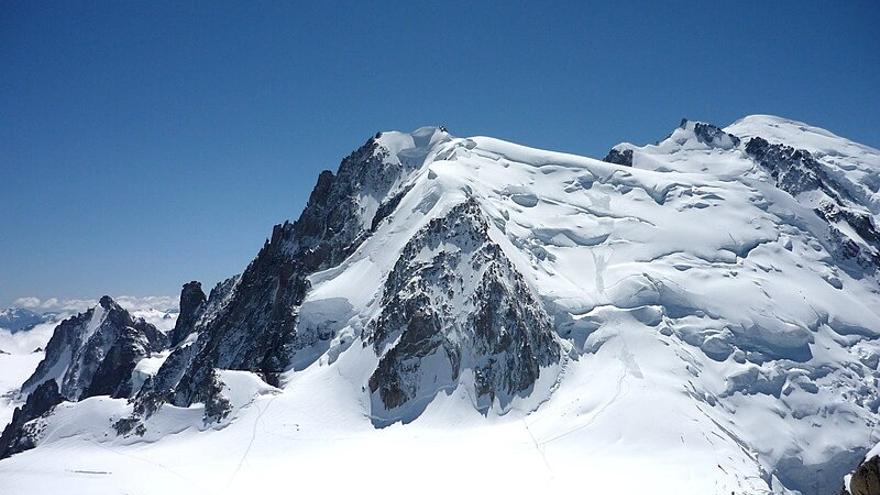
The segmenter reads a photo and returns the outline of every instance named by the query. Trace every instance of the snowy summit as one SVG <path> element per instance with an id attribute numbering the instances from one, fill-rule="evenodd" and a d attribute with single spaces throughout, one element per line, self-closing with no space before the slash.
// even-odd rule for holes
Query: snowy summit
<path id="1" fill-rule="evenodd" d="M 441 127 L 379 133 L 343 160 L 336 172 L 322 172 L 299 219 L 277 225 L 247 269 L 205 292 L 198 281 L 185 284 L 174 329 L 164 332 L 108 299 L 58 325 L 32 375 L 6 387 L 17 407 L 0 441 L 0 478 L 10 493 L 240 493 L 276 488 L 380 493 L 379 470 L 396 486 L 446 494 L 453 490 L 572 490 L 607 493 L 832 494 L 863 479 L 856 469 L 879 441 L 880 321 L 880 152 L 807 124 L 757 114 L 723 127 L 684 119 L 666 138 L 652 145 L 618 144 L 601 160 L 537 149 L 483 136 L 457 138 Z"/>

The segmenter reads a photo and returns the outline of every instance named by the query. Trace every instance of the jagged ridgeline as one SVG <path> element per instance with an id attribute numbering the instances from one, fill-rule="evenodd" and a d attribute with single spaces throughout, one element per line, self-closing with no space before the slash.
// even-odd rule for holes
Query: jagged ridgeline
<path id="1" fill-rule="evenodd" d="M 0 458 L 34 447 L 41 429 L 38 424 L 30 422 L 45 414 L 62 401 L 78 401 L 94 396 L 107 395 L 114 398 L 128 398 L 140 388 L 144 378 L 134 371 L 141 360 L 167 348 L 169 339 L 152 325 L 139 318 L 135 318 L 108 296 L 103 296 L 96 307 L 60 322 L 45 349 L 45 356 L 33 373 L 21 386 L 21 394 L 28 396 L 25 404 L 15 410 L 12 420 L 0 437 Z"/>
<path id="2" fill-rule="evenodd" d="M 137 319 L 107 296 L 103 296 L 96 307 L 63 321 L 55 330 L 46 348 L 45 358 L 41 361 L 34 372 L 21 387 L 22 394 L 28 394 L 48 380 L 57 382 L 60 395 L 67 400 L 75 401 L 98 395 L 108 395 L 115 398 L 125 398 L 131 395 L 139 384 L 132 380 L 132 372 L 140 360 L 168 347 L 168 337 L 143 319 Z"/>
<path id="3" fill-rule="evenodd" d="M 322 172 L 298 220 L 277 225 L 247 269 L 205 293 L 197 280 L 183 285 L 176 327 L 166 336 L 104 297 L 98 307 L 60 323 L 37 370 L 21 387 L 27 398 L 0 440 L 5 455 L 41 444 L 60 409 L 66 419 L 79 417 L 78 401 L 93 397 L 88 413 L 107 411 L 106 436 L 124 442 L 153 441 L 194 424 L 196 429 L 232 428 L 264 394 L 283 399 L 259 422 L 281 431 L 325 406 L 328 418 L 346 417 L 363 431 L 394 434 L 390 424 L 423 420 L 446 426 L 473 415 L 488 426 L 521 419 L 530 448 L 567 445 L 555 459 L 569 459 L 578 446 L 671 452 L 686 460 L 663 469 L 703 462 L 717 492 L 832 493 L 843 475 L 859 464 L 876 438 L 880 401 L 880 283 L 880 152 L 807 125 L 769 116 L 750 116 L 725 128 L 686 119 L 663 140 L 645 147 L 621 142 L 602 161 L 526 147 L 487 137 L 456 138 L 440 127 L 378 134 L 343 160 L 336 172 Z"/>
<path id="4" fill-rule="evenodd" d="M 393 154 L 377 135 L 342 161 L 336 174 L 329 171 L 322 172 L 303 212 L 297 221 L 276 226 L 256 258 L 241 275 L 218 285 L 206 300 L 196 284 L 187 284 L 181 295 L 181 317 L 173 332 L 177 347 L 156 375 L 146 383 L 135 399 L 135 415 L 119 423 L 120 431 L 127 432 L 143 417 L 147 417 L 166 401 L 182 407 L 199 401 L 206 404 L 206 421 L 220 420 L 230 411 L 230 405 L 222 396 L 222 386 L 216 373 L 217 369 L 247 370 L 260 374 L 269 384 L 278 385 L 278 375 L 287 370 L 296 352 L 319 346 L 331 336 L 297 327 L 299 308 L 309 288 L 308 275 L 337 265 L 356 250 L 394 208 L 408 188 L 410 175 L 419 170 L 431 145 L 449 136 L 437 128 L 427 128 L 412 135 L 408 153 Z"/>

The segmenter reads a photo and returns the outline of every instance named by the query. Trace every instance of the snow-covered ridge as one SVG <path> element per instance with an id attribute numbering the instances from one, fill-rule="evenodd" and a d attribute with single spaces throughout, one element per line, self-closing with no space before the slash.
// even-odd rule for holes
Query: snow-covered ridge
<path id="1" fill-rule="evenodd" d="M 880 318 L 880 285 L 870 257 L 858 258 L 876 247 L 870 233 L 877 226 L 878 152 L 802 123 L 754 115 L 725 128 L 686 120 L 656 145 L 618 144 L 606 161 L 537 149 L 487 137 L 456 138 L 440 127 L 378 134 L 344 160 L 336 173 L 323 172 L 300 219 L 277 226 L 261 251 L 243 273 L 219 285 L 206 297 L 196 285 L 185 286 L 174 348 L 137 363 L 139 389 L 132 402 L 99 397 L 62 405 L 44 419 L 38 448 L 0 463 L 0 474 L 59 456 L 74 438 L 86 438 L 112 449 L 134 449 L 151 459 L 166 459 L 171 449 L 227 450 L 246 443 L 248 462 L 215 457 L 215 469 L 234 471 L 232 486 L 272 483 L 271 467 L 295 461 L 307 473 L 328 473 L 325 465 L 345 465 L 350 479 L 369 479 L 362 457 L 391 445 L 418 451 L 421 464 L 436 465 L 479 451 L 473 465 L 517 470 L 517 488 L 582 488 L 584 465 L 595 488 L 615 486 L 636 467 L 655 493 L 831 493 L 877 440 Z M 424 483 L 425 470 L 412 465 L 399 474 L 401 483 Z M 175 480 L 153 469 L 158 490 L 175 489 Z M 461 466 L 462 476 L 480 477 L 484 469 Z M 505 479 L 490 479 L 490 486 L 507 486 Z M 26 473 L 9 477 L 25 484 Z M 81 486 L 107 487 L 92 480 Z"/>
<path id="2" fill-rule="evenodd" d="M 0 311 L 0 329 L 6 329 L 12 333 L 29 330 L 37 325 L 54 319 L 56 315 L 53 313 L 38 313 L 24 308 L 13 307 Z"/>
<path id="3" fill-rule="evenodd" d="M 141 318 L 136 319 L 108 296 L 104 296 L 95 307 L 61 322 L 56 328 L 45 349 L 45 357 L 21 387 L 22 394 L 29 394 L 47 380 L 55 381 L 62 396 L 72 401 L 94 395 L 111 395 L 115 397 L 127 397 L 131 392 L 131 371 L 139 360 L 167 347 L 167 336 Z"/>

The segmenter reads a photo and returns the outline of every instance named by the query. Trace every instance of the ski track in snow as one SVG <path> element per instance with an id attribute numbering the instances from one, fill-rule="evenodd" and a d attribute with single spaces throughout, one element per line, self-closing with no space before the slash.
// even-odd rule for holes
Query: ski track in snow
<path id="1" fill-rule="evenodd" d="M 625 394 L 624 383 L 628 376 L 627 365 L 621 366 L 621 373 L 617 380 L 614 393 L 610 399 L 590 415 L 586 422 L 576 427 L 545 440 L 540 441 L 539 445 L 543 446 L 568 436 L 591 426 L 607 409 L 613 405 Z"/>
<path id="2" fill-rule="evenodd" d="M 254 420 L 250 438 L 244 451 L 235 469 L 232 473 L 226 486 L 231 486 L 247 458 L 250 452 L 257 435 L 257 429 L 261 422 L 263 416 L 277 397 L 273 396 L 262 409 L 257 404 L 253 405 L 259 409 L 259 413 Z"/>

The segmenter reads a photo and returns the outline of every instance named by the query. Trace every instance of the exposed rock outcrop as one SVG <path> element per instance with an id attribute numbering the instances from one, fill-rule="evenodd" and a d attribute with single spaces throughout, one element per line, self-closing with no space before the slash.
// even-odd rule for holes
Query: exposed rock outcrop
<path id="1" fill-rule="evenodd" d="M 779 188 L 795 197 L 808 193 L 813 194 L 804 200 L 807 206 L 812 207 L 815 213 L 826 221 L 829 229 L 828 238 L 837 254 L 843 259 L 854 261 L 859 267 L 873 272 L 880 268 L 880 230 L 869 213 L 863 210 L 851 196 L 848 190 L 829 175 L 819 161 L 808 151 L 780 144 L 772 144 L 760 137 L 753 137 L 746 145 L 746 152 L 769 172 Z"/>
<path id="2" fill-rule="evenodd" d="M 776 185 L 790 194 L 796 195 L 806 191 L 821 189 L 830 196 L 839 199 L 839 192 L 832 187 L 834 183 L 827 175 L 819 164 L 808 151 L 794 148 L 780 144 L 772 144 L 760 137 L 754 137 L 746 144 L 746 152 L 766 169 L 770 171 L 771 175 L 776 181 Z"/>
<path id="3" fill-rule="evenodd" d="M 711 147 L 728 149 L 736 147 L 741 143 L 740 138 L 724 131 L 718 127 L 712 124 L 700 122 L 690 121 L 683 119 L 680 125 L 683 129 L 692 126 L 694 134 L 699 141 Z"/>
<path id="4" fill-rule="evenodd" d="M 861 463 L 852 475 L 849 485 L 849 492 L 844 488 L 841 492 L 842 495 L 876 495 L 880 494 L 880 456 L 875 456 Z"/>
<path id="5" fill-rule="evenodd" d="M 207 298 L 201 287 L 201 283 L 197 281 L 192 281 L 184 285 L 180 297 L 180 301 L 179 305 L 180 311 L 173 330 L 171 334 L 171 346 L 177 345 L 193 332 L 196 323 L 205 305 Z"/>
<path id="6" fill-rule="evenodd" d="M 270 384 L 278 385 L 278 377 L 298 350 L 314 344 L 312 335 L 299 337 L 296 330 L 299 308 L 309 288 L 307 275 L 338 264 L 353 252 L 371 233 L 371 229 L 394 209 L 406 190 L 404 184 L 408 174 L 420 165 L 394 155 L 383 145 L 380 133 L 343 160 L 336 175 L 329 171 L 322 172 L 303 212 L 296 222 L 276 225 L 270 238 L 240 277 L 226 282 L 223 288 L 213 291 L 201 310 L 188 312 L 180 325 L 180 335 L 175 332 L 177 342 L 183 341 L 182 334 L 199 333 L 194 342 L 177 348 L 135 399 L 135 415 L 148 416 L 166 401 L 182 407 L 196 402 L 223 403 L 215 369 L 247 370 L 257 373 Z M 181 294 L 183 319 L 183 300 L 190 297 Z M 223 414 L 210 414 L 215 420 Z"/>
<path id="7" fill-rule="evenodd" d="M 140 359 L 165 349 L 169 343 L 167 337 L 152 325 L 139 318 L 135 318 L 108 296 L 103 296 L 96 307 L 65 320 L 57 326 L 46 348 L 46 354 L 35 371 L 22 386 L 22 394 L 30 393 L 40 384 L 48 380 L 55 380 L 60 386 L 60 394 L 66 399 L 74 401 L 94 395 L 110 394 L 116 397 L 127 397 L 131 392 L 131 372 Z"/>
<path id="8" fill-rule="evenodd" d="M 35 447 L 36 437 L 40 433 L 39 425 L 29 424 L 32 420 L 36 419 L 50 411 L 58 404 L 62 402 L 63 398 L 59 393 L 56 381 L 51 379 L 44 382 L 34 389 L 22 407 L 14 409 L 12 420 L 4 429 L 0 438 L 0 460 L 15 454 Z"/>
<path id="9" fill-rule="evenodd" d="M 464 370 L 472 370 L 478 408 L 485 411 L 497 401 L 503 408 L 517 395 L 526 393 L 538 378 L 541 368 L 557 362 L 560 357 L 560 347 L 554 336 L 549 318 L 523 278 L 488 234 L 489 227 L 476 202 L 469 200 L 452 209 L 445 217 L 435 219 L 417 233 L 406 246 L 385 284 L 381 313 L 372 325 L 366 338 L 381 357 L 378 367 L 369 379 L 369 387 L 374 396 L 373 414 L 379 424 L 400 419 L 411 420 L 439 391 L 455 389 Z"/>
<path id="10" fill-rule="evenodd" d="M 603 160 L 606 162 L 627 166 L 633 166 L 633 150 L 625 148 L 621 149 L 616 147 L 611 149 Z"/>

